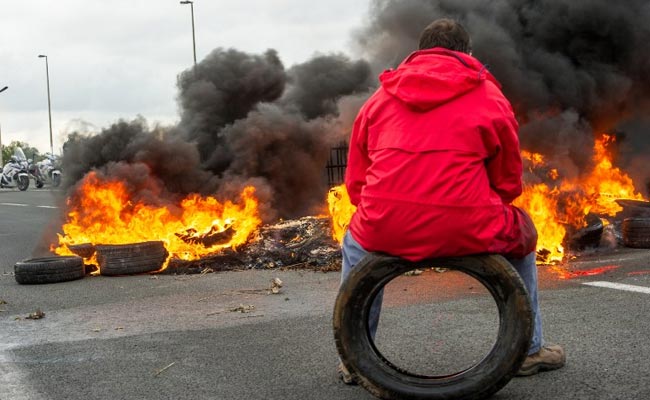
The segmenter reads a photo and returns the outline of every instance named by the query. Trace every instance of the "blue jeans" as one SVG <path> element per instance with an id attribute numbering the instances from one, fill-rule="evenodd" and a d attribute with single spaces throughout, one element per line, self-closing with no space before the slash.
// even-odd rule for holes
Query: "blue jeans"
<path id="1" fill-rule="evenodd" d="M 533 354 L 540 350 L 543 344 L 541 315 L 538 302 L 537 279 L 536 256 L 535 251 L 520 259 L 507 258 L 517 271 L 526 285 L 530 298 L 534 321 L 532 342 L 528 354 Z M 345 280 L 353 267 L 357 265 L 368 253 L 358 243 L 348 231 L 345 235 L 342 246 L 342 268 L 341 283 Z M 369 318 L 369 327 L 371 335 L 374 339 L 377 330 L 383 296 L 383 289 L 375 299 L 371 308 Z"/>

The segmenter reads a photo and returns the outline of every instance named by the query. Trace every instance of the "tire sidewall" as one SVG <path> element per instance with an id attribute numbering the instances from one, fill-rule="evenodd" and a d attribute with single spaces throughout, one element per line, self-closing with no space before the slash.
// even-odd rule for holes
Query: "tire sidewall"
<path id="1" fill-rule="evenodd" d="M 627 218 L 622 221 L 621 228 L 623 239 L 623 243 L 626 247 L 637 248 L 650 248 L 650 218 Z"/>
<path id="2" fill-rule="evenodd" d="M 111 276 L 125 275 L 159 271 L 169 255 L 162 241 L 150 241 L 137 243 L 116 245 L 99 245 L 95 246 L 98 261 L 101 275 Z"/>
<path id="3" fill-rule="evenodd" d="M 21 261 L 14 264 L 14 272 L 15 280 L 20 284 L 39 284 L 64 282 L 79 279 L 85 277 L 85 269 L 82 258 L 77 256 L 53 256 L 49 257 L 34 258 Z"/>
<path id="4" fill-rule="evenodd" d="M 501 389 L 515 374 L 523 362 L 530 344 L 532 331 L 532 321 L 529 298 L 522 280 L 511 265 L 502 256 L 481 256 L 445 259 L 435 266 L 430 263 L 410 263 L 397 258 L 372 254 L 355 267 L 348 278 L 343 284 L 337 298 L 334 317 L 335 340 L 341 359 L 359 383 L 376 396 L 387 399 L 418 399 L 483 398 Z M 386 360 L 377 349 L 370 337 L 367 321 L 370 307 L 379 291 L 390 281 L 406 272 L 423 267 L 441 266 L 468 274 L 481 282 L 491 293 L 499 310 L 499 332 L 495 345 L 484 359 L 468 370 L 453 376 L 437 378 L 422 377 L 406 373 Z"/>

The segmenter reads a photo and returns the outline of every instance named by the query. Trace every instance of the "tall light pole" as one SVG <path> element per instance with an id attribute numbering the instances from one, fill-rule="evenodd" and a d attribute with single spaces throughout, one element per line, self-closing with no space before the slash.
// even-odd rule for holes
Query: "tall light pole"
<path id="1" fill-rule="evenodd" d="M 196 48 L 195 35 L 194 18 L 193 5 L 193 1 L 187 0 L 183 0 L 185 1 L 180 1 L 180 4 L 189 4 L 191 8 L 192 31 L 193 47 L 193 53 L 194 67 L 196 67 Z"/>
<path id="2" fill-rule="evenodd" d="M 46 66 L 47 91 L 48 99 L 48 110 L 49 124 L 50 144 L 51 150 L 50 154 L 53 156 L 54 155 L 53 146 L 52 122 L 51 113 L 50 87 L 49 80 L 49 70 L 48 59 L 47 55 L 41 55 L 43 54 L 37 56 L 40 58 L 45 58 Z"/>
<path id="3" fill-rule="evenodd" d="M 4 165 L 2 151 L 2 146 L 1 129 L 1 125 L 0 127 L 0 169 L 3 168 Z M 8 89 L 8 86 L 5 86 L 0 89 L 0 93 L 1 93 Z"/>

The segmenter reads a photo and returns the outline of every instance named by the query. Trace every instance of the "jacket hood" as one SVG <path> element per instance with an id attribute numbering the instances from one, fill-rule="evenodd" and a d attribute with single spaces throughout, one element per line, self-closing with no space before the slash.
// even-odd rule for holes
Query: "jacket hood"
<path id="1" fill-rule="evenodd" d="M 485 80 L 489 80 L 500 87 L 498 82 L 477 59 L 467 54 L 442 48 L 434 48 L 414 52 L 401 63 L 397 69 L 384 71 L 379 77 L 382 87 L 390 94 L 403 102 L 416 111 L 428 111 L 458 97 L 480 85 Z"/>

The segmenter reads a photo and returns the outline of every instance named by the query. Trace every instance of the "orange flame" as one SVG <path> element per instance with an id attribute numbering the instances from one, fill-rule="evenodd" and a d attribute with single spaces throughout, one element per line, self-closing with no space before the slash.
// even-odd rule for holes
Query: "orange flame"
<path id="1" fill-rule="evenodd" d="M 625 199 L 644 200 L 643 196 L 637 192 L 631 178 L 619 169 L 613 166 L 609 152 L 607 148 L 615 142 L 615 137 L 610 135 L 603 134 L 599 140 L 596 140 L 594 148 L 595 154 L 594 158 L 596 164 L 592 173 L 584 183 L 588 194 L 592 195 L 596 195 L 597 199 L 593 205 L 592 212 L 612 216 L 623 209 L 614 201 L 617 199 Z"/>
<path id="2" fill-rule="evenodd" d="M 539 253 L 545 253 L 544 259 L 548 262 L 561 261 L 564 254 L 564 248 L 562 245 L 566 232 L 566 227 L 557 219 L 558 199 L 558 189 L 552 189 L 543 183 L 530 186 L 525 186 L 522 195 L 513 202 L 514 205 L 527 211 L 534 223 L 538 231 L 538 240 L 537 249 Z"/>
<path id="3" fill-rule="evenodd" d="M 560 174 L 557 169 L 548 167 L 543 155 L 522 150 L 522 158 L 527 161 L 527 170 L 542 172 L 541 176 L 551 183 L 524 184 L 523 194 L 512 203 L 527 211 L 533 220 L 538 230 L 538 254 L 540 263 L 550 263 L 562 261 L 565 254 L 564 243 L 568 226 L 577 229 L 587 226 L 585 216 L 591 212 L 603 216 L 612 216 L 622 209 L 614 200 L 619 199 L 627 199 L 644 200 L 643 196 L 637 192 L 630 177 L 618 168 L 613 166 L 609 149 L 615 138 L 609 135 L 602 135 L 595 143 L 594 153 L 594 167 L 587 176 L 579 179 L 559 181 Z M 344 184 L 331 189 L 328 197 L 329 209 L 332 220 L 334 239 L 341 241 L 352 215 L 356 209 L 350 202 Z"/>
<path id="4" fill-rule="evenodd" d="M 544 166 L 546 163 L 544 159 L 543 155 L 539 154 L 540 153 L 535 153 L 524 150 L 522 150 L 521 153 L 522 158 L 523 158 L 530 161 L 533 169 L 539 167 Z"/>
<path id="5" fill-rule="evenodd" d="M 616 140 L 613 136 L 603 134 L 594 143 L 594 167 L 585 177 L 564 181 L 551 187 L 546 184 L 525 185 L 523 194 L 514 202 L 515 205 L 529 212 L 539 232 L 538 253 L 548 253 L 547 259 L 541 260 L 545 262 L 561 261 L 564 256 L 563 242 L 566 231 L 565 226 L 580 228 L 586 225 L 585 217 L 589 212 L 602 216 L 613 216 L 622 209 L 614 200 L 619 199 L 630 199 L 643 200 L 643 196 L 637 193 L 631 178 L 613 165 L 609 148 Z M 532 169 L 545 167 L 546 164 L 541 156 L 528 152 L 522 151 L 522 157 L 530 162 Z M 551 169 L 551 174 L 545 175 L 552 180 L 557 180 L 559 175 L 556 169 Z"/>
<path id="6" fill-rule="evenodd" d="M 341 243 L 350 221 L 356 209 L 356 208 L 351 202 L 346 188 L 344 184 L 331 188 L 328 194 L 328 206 L 330 215 L 332 219 L 332 229 L 333 237 L 337 242 Z"/>
<path id="7" fill-rule="evenodd" d="M 154 205 L 134 201 L 130 192 L 122 181 L 99 178 L 96 173 L 92 172 L 85 176 L 73 197 L 67 199 L 68 212 L 66 221 L 62 228 L 63 234 L 58 234 L 58 245 L 52 245 L 54 253 L 62 255 L 73 254 L 67 246 L 86 243 L 99 244 L 123 244 L 157 240 L 163 241 L 165 246 L 171 257 L 187 260 L 194 260 L 227 248 L 234 248 L 245 243 L 251 234 L 262 223 L 258 213 L 258 202 L 254 195 L 255 190 L 253 186 L 246 187 L 240 195 L 242 204 L 236 204 L 230 201 L 222 203 L 212 197 L 203 197 L 192 193 L 176 204 Z"/>

